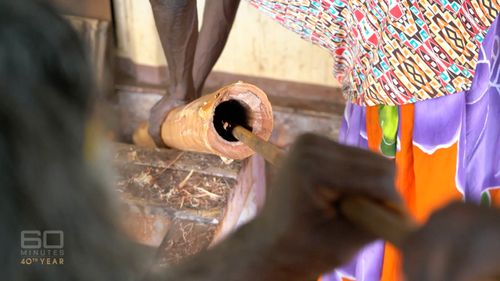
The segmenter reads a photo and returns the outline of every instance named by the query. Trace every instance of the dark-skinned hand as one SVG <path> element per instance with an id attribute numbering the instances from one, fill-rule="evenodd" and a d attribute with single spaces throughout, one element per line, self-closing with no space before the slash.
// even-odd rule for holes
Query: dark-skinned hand
<path id="1" fill-rule="evenodd" d="M 149 280 L 174 280 L 197 281 L 206 280 L 251 281 L 255 280 L 294 281 L 315 280 L 319 275 L 350 260 L 361 247 L 374 240 L 375 236 L 357 227 L 345 219 L 334 206 L 348 196 L 362 196 L 370 199 L 396 204 L 401 202 L 394 188 L 394 162 L 365 150 L 344 146 L 323 137 L 308 134 L 299 137 L 277 171 L 274 183 L 270 188 L 270 194 L 263 209 L 255 219 L 238 229 L 224 241 L 177 267 L 169 268 L 166 274 L 161 272 Z"/>
<path id="2" fill-rule="evenodd" d="M 342 145 L 323 137 L 309 134 L 300 137 L 296 141 L 278 173 L 265 207 L 255 223 L 256 232 L 265 237 L 271 245 L 273 258 L 278 263 L 286 263 L 281 266 L 293 271 L 305 270 L 296 274 L 312 279 L 319 274 L 348 261 L 361 247 L 377 238 L 347 221 L 334 206 L 346 196 L 364 196 L 375 200 L 400 204 L 400 199 L 394 188 L 395 167 L 393 161 L 368 151 Z"/>
<path id="3" fill-rule="evenodd" d="M 417 232 L 410 237 L 405 244 L 404 251 L 404 265 L 407 281 L 476 281 L 499 280 L 500 274 L 500 210 L 463 203 L 454 203 L 432 215 L 429 221 Z"/>

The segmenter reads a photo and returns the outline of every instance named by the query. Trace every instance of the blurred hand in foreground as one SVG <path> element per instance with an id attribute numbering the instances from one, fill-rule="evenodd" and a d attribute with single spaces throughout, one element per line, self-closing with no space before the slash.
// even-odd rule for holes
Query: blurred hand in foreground
<path id="1" fill-rule="evenodd" d="M 363 196 L 374 200 L 398 204 L 400 199 L 394 188 L 394 165 L 393 161 L 367 151 L 342 145 L 322 137 L 308 134 L 300 137 L 292 147 L 277 174 L 265 206 L 260 214 L 254 220 L 238 229 L 234 234 L 210 250 L 175 268 L 171 268 L 167 273 L 171 280 L 236 280 L 241 281 L 260 280 L 287 281 L 316 279 L 320 274 L 349 261 L 361 247 L 377 238 L 347 221 L 336 209 L 336 204 L 346 196 Z"/>
<path id="2" fill-rule="evenodd" d="M 475 206 L 470 204 L 458 203 L 453 203 L 433 215 L 425 226 L 408 239 L 404 248 L 404 264 L 407 281 L 476 281 L 499 280 L 500 274 L 500 210 Z"/>
<path id="3" fill-rule="evenodd" d="M 270 195 L 260 216 L 256 221 L 258 232 L 272 240 L 275 247 L 276 260 L 286 262 L 288 267 L 296 269 L 302 268 L 308 277 L 312 277 L 350 260 L 361 247 L 375 239 L 376 237 L 352 224 L 340 215 L 335 205 L 346 196 L 363 196 L 382 202 L 400 203 L 400 199 L 394 188 L 395 165 L 393 161 L 368 151 L 342 145 L 323 137 L 308 134 L 300 137 L 293 146 L 288 156 L 285 160 L 270 191 Z"/>

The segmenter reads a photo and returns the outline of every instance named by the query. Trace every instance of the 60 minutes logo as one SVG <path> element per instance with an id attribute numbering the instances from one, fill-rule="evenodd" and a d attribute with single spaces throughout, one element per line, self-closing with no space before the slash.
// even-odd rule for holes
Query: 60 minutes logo
<path id="1" fill-rule="evenodd" d="M 40 231 L 36 230 L 27 230 L 21 232 L 21 249 L 42 249 L 42 245 L 44 249 L 62 249 L 64 246 L 64 235 L 63 231 L 57 230 L 48 230 L 43 232 L 43 236 Z M 58 240 L 58 244 L 49 244 L 48 239 L 48 235 L 58 235 L 59 239 Z"/>
<path id="2" fill-rule="evenodd" d="M 26 265 L 36 264 L 49 265 L 57 265 L 64 264 L 64 233 L 60 230 L 48 230 L 44 231 L 34 230 L 21 231 L 21 259 L 20 263 Z"/>

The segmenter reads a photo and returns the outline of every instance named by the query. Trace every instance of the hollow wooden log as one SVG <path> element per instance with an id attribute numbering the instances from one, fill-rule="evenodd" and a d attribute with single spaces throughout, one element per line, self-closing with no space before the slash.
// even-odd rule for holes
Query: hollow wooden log
<path id="1" fill-rule="evenodd" d="M 273 115 L 271 105 L 265 93 L 256 86 L 242 82 L 238 82 L 222 88 L 211 94 L 206 95 L 186 105 L 175 108 L 169 112 L 161 127 L 161 137 L 164 143 L 169 147 L 186 151 L 208 153 L 239 160 L 246 158 L 255 153 L 249 147 L 236 139 L 225 127 L 234 124 L 240 125 L 252 131 L 252 133 L 265 140 L 270 138 L 273 128 Z M 134 134 L 134 143 L 144 146 L 151 146 L 152 142 L 147 133 L 147 127 L 143 123 Z"/>

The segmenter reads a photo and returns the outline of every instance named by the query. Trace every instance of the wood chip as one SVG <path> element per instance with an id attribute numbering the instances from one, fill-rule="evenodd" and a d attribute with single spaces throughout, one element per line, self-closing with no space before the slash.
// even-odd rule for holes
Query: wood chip
<path id="1" fill-rule="evenodd" d="M 194 172 L 194 170 L 191 170 L 190 172 L 183 181 L 179 184 L 178 188 L 183 188 L 186 184 L 187 182 L 193 174 Z"/>

